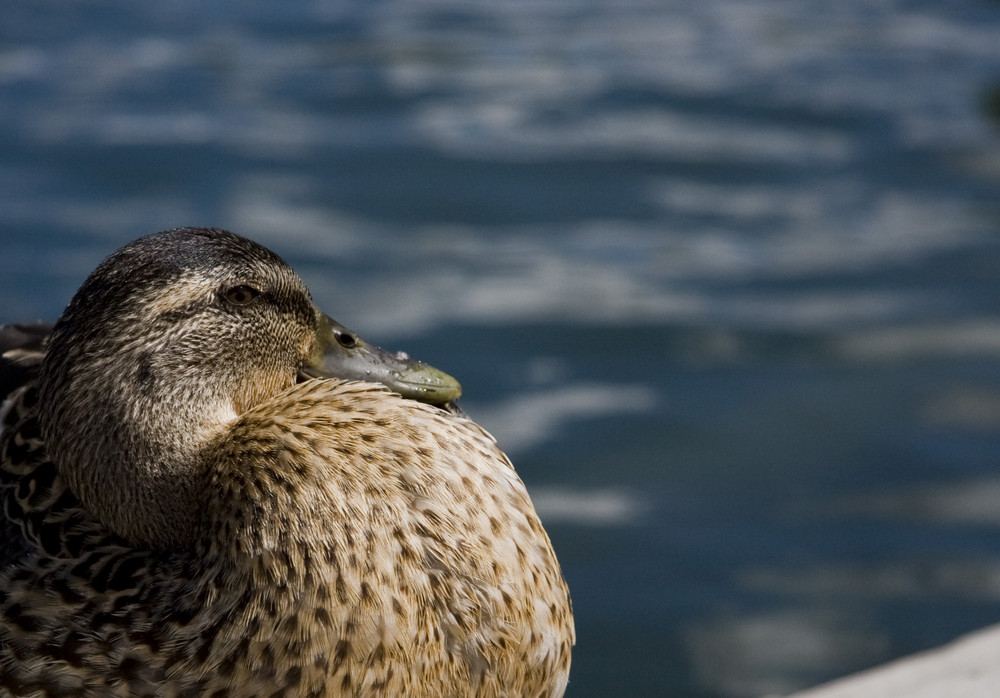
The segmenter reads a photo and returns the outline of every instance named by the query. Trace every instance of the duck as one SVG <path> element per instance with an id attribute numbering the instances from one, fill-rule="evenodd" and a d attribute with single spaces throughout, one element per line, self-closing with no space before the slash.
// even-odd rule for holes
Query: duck
<path id="1" fill-rule="evenodd" d="M 11 392 L 0 411 L 0 488 L 8 538 L 0 553 L 0 696 L 283 696 L 556 698 L 566 692 L 575 633 L 571 597 L 553 548 L 521 479 L 495 439 L 454 405 L 461 388 L 451 376 L 407 356 L 378 350 L 319 310 L 303 282 L 278 255 L 240 235 L 214 228 L 177 228 L 140 238 L 110 255 L 83 283 L 55 325 L 8 331 L 5 356 L 20 369 L 6 380 Z"/>

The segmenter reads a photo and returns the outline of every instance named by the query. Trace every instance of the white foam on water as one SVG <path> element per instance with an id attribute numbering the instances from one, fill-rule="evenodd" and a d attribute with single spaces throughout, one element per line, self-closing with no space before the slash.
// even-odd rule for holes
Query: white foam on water
<path id="1" fill-rule="evenodd" d="M 769 613 L 733 614 L 697 623 L 685 632 L 685 643 L 689 658 L 703 688 L 736 698 L 754 698 L 783 695 L 808 685 L 813 672 L 856 669 L 887 652 L 888 640 L 875 629 L 862 613 L 840 614 L 814 606 L 800 606 Z"/>
<path id="2" fill-rule="evenodd" d="M 626 384 L 582 383 L 578 382 L 549 387 L 535 392 L 520 393 L 509 399 L 481 406 L 468 405 L 471 414 L 497 438 L 501 446 L 511 454 L 529 450 L 547 441 L 558 439 L 562 425 L 576 421 L 597 419 L 614 415 L 644 413 L 658 408 L 662 401 L 655 388 L 641 384 Z"/>
<path id="3" fill-rule="evenodd" d="M 837 350 L 847 358 L 877 361 L 896 361 L 916 358 L 994 356 L 1000 355 L 1000 318 L 984 317 L 955 321 L 881 327 L 848 333 L 835 343 Z"/>
<path id="4" fill-rule="evenodd" d="M 529 486 L 529 492 L 538 514 L 545 524 L 606 527 L 632 524 L 640 521 L 649 508 L 647 503 L 640 497 L 634 493 L 614 488 L 598 489 L 584 489 L 568 487 Z"/>

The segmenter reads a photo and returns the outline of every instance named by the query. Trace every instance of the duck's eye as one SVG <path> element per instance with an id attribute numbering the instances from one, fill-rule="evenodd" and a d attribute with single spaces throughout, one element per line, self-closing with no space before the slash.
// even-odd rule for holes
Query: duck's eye
<path id="1" fill-rule="evenodd" d="M 224 295 L 226 301 L 234 305 L 242 306 L 248 304 L 253 301 L 256 297 L 260 295 L 260 291 L 248 285 L 238 285 L 225 290 Z"/>
<path id="2" fill-rule="evenodd" d="M 350 349 L 357 346 L 358 341 L 356 336 L 348 332 L 335 330 L 334 334 L 338 342 L 342 347 Z"/>

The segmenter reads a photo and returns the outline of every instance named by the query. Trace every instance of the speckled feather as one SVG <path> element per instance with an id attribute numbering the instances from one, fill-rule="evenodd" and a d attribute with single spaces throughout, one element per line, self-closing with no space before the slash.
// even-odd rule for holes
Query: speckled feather
<path id="1" fill-rule="evenodd" d="M 89 445 L 69 456 L 73 434 L 53 435 L 54 423 L 80 425 L 86 417 L 58 421 L 74 405 L 94 405 L 72 393 L 90 388 L 87 380 L 73 384 L 59 410 L 46 410 L 43 399 L 57 391 L 26 385 L 11 396 L 4 407 L 0 478 L 6 516 L 21 528 L 25 553 L 7 561 L 0 584 L 0 695 L 37 696 L 113 695 L 460 696 L 560 696 L 566 687 L 574 631 L 569 596 L 553 551 L 520 478 L 490 436 L 471 421 L 401 397 L 371 383 L 275 378 L 274 363 L 262 347 L 235 355 L 252 377 L 230 380 L 231 367 L 209 369 L 228 376 L 216 387 L 198 393 L 208 417 L 194 423 L 167 482 L 171 497 L 183 496 L 174 531 L 163 535 L 143 519 L 145 507 L 122 513 L 123 500 L 98 496 L 84 507 L 68 483 L 104 466 L 94 458 L 122 458 Z M 301 308 L 286 303 L 280 313 L 268 310 L 271 326 L 293 319 L 278 343 L 290 352 L 309 353 Z M 186 317 L 164 295 L 170 283 L 157 287 L 160 310 L 181 325 L 209 328 L 188 297 Z M 115 472 L 135 479 L 159 468 L 135 459 Z M 284 271 L 269 270 L 272 288 L 287 286 L 295 299 L 302 293 Z M 133 370 L 120 363 L 140 354 L 127 351 L 97 363 L 105 370 Z M 110 326 L 99 335 L 107 346 L 135 333 Z M 138 498 L 164 493 L 160 477 L 151 486 L 129 485 Z M 139 431 L 179 423 L 161 415 L 135 427 Z M 195 388 L 171 389 L 171 409 Z M 117 510 L 104 520 L 103 507 Z M 136 433 L 116 445 L 134 443 Z"/>

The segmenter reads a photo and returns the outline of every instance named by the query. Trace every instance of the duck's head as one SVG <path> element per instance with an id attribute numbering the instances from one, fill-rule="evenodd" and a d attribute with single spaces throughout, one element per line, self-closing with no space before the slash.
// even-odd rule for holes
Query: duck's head
<path id="1" fill-rule="evenodd" d="M 240 236 L 216 229 L 177 229 L 145 237 L 122 248 L 100 264 L 79 290 L 53 330 L 40 375 L 41 423 L 48 453 L 83 504 L 109 528 L 135 544 L 159 548 L 184 546 L 198 521 L 203 448 L 240 415 L 303 380 L 320 376 L 381 382 L 407 397 L 441 405 L 458 397 L 461 387 L 450 376 L 419 362 L 374 348 L 318 310 L 301 279 L 276 254 Z"/>

